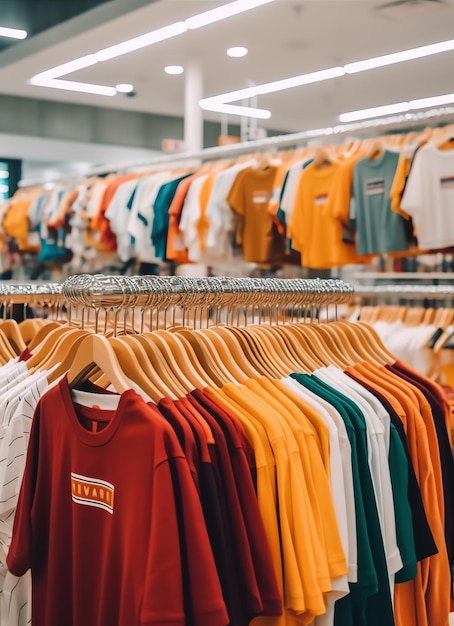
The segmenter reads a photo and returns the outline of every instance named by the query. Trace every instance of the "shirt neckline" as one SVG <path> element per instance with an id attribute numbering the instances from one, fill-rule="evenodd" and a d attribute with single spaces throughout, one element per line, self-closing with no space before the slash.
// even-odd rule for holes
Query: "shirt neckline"
<path id="1" fill-rule="evenodd" d="M 133 389 L 127 390 L 119 396 L 119 402 L 115 411 L 107 411 L 90 407 L 84 407 L 84 415 L 96 421 L 97 416 L 100 421 L 105 421 L 105 417 L 106 413 L 113 414 L 107 425 L 103 429 L 98 432 L 92 432 L 83 427 L 78 418 L 74 405 L 67 377 L 66 374 L 58 385 L 72 430 L 78 438 L 84 443 L 91 446 L 99 446 L 104 445 L 110 441 L 118 430 L 125 408 L 126 404 L 130 398 L 137 395 Z M 102 418 L 104 413 L 104 420 Z"/>

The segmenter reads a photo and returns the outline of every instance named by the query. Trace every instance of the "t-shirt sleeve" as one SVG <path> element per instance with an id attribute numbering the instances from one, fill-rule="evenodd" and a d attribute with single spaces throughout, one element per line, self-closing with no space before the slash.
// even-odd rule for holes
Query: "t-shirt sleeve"
<path id="1" fill-rule="evenodd" d="M 40 437 L 40 406 L 38 403 L 31 429 L 24 474 L 22 481 L 14 522 L 12 539 L 7 558 L 7 565 L 10 572 L 16 576 L 22 576 L 31 568 L 32 564 L 33 535 L 32 518 L 34 497 L 38 471 L 38 460 Z"/>
<path id="2" fill-rule="evenodd" d="M 406 214 L 416 218 L 424 207 L 421 206 L 422 196 L 422 176 L 421 153 L 415 156 L 415 158 L 409 174 L 400 207 Z"/>
<path id="3" fill-rule="evenodd" d="M 229 622 L 198 494 L 187 463 L 184 457 L 174 457 L 160 464 L 154 473 L 152 500 L 153 517 L 148 550 L 148 561 L 140 625 L 184 626 L 190 614 L 193 626 L 225 626 Z"/>

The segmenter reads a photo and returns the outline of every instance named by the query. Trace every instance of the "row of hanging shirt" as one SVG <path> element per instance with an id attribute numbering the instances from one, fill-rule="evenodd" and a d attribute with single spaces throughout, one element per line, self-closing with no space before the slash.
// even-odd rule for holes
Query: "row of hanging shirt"
<path id="1" fill-rule="evenodd" d="M 134 257 L 144 263 L 202 263 L 208 265 L 248 262 L 271 266 L 286 263 L 300 263 L 307 268 L 328 269 L 354 263 L 368 263 L 377 255 L 407 256 L 452 247 L 454 243 L 454 227 L 448 215 L 451 204 L 454 151 L 450 150 L 449 129 L 426 129 L 420 133 L 384 136 L 378 139 L 354 140 L 340 145 L 314 147 L 271 154 L 248 155 L 235 160 L 208 162 L 196 168 L 181 167 L 168 170 L 90 178 L 80 183 L 61 184 L 50 190 L 39 188 L 19 190 L 1 209 L 2 235 L 16 239 L 19 250 L 36 250 L 42 262 L 64 263 L 72 257 L 72 269 L 79 271 L 86 266 L 93 270 L 97 251 L 115 252 L 124 263 Z"/>
<path id="2" fill-rule="evenodd" d="M 35 624 L 56 625 L 215 624 L 303 624 L 369 626 L 447 625 L 450 606 L 450 566 L 453 562 L 453 459 L 446 427 L 447 409 L 442 389 L 387 353 L 374 333 L 364 324 L 333 323 L 321 324 L 256 325 L 244 328 L 221 326 L 203 330 L 177 329 L 110 337 L 62 324 L 39 330 L 22 356 L 8 361 L 0 370 L 2 431 L 0 519 L 3 556 L 2 624 L 26 624 L 31 615 Z M 28 570 L 32 569 L 32 604 Z"/>

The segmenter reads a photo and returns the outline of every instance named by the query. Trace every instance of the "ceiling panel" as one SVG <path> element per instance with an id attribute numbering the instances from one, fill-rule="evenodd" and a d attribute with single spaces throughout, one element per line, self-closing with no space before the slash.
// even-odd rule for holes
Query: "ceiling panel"
<path id="1" fill-rule="evenodd" d="M 136 96 L 131 98 L 121 95 L 111 98 L 33 87 L 27 83 L 30 77 L 53 66 L 222 4 L 211 0 L 161 0 L 138 7 L 133 0 L 129 13 L 123 0 L 123 14 L 68 35 L 68 27 L 58 39 L 58 26 L 54 28 L 52 40 L 46 30 L 27 41 L 16 44 L 14 57 L 7 51 L 0 54 L 0 92 L 16 95 L 162 114 L 183 115 L 185 77 L 164 75 L 163 69 L 166 64 L 186 64 L 191 61 L 199 65 L 203 76 L 203 93 L 205 97 L 255 84 L 282 79 L 299 74 L 452 38 L 454 19 L 454 0 L 443 1 L 413 0 L 389 9 L 381 8 L 380 0 L 276 0 L 270 4 L 122 57 L 76 72 L 69 79 L 111 85 L 126 81 L 135 84 Z M 383 104 L 453 92 L 452 69 L 454 65 L 454 51 L 443 54 L 258 98 L 258 105 L 272 110 L 272 118 L 263 125 L 287 131 L 295 131 L 337 124 L 339 113 Z M 246 45 L 250 55 L 241 59 L 229 59 L 224 52 L 231 45 Z M 41 4 L 64 6 L 75 11 L 83 5 L 96 5 L 97 1 L 71 2 L 55 0 Z M 2 4 L 38 6 L 38 0 L 0 0 Z M 221 119 L 218 114 L 206 113 L 206 119 Z M 229 121 L 237 122 L 238 118 L 231 117 Z"/>

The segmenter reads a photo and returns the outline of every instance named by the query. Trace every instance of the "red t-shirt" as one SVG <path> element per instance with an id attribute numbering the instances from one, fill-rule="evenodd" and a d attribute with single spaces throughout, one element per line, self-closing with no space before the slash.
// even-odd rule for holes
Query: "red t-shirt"
<path id="1" fill-rule="evenodd" d="M 131 389 L 120 395 L 117 410 L 111 411 L 73 404 L 66 377 L 60 383 L 44 395 L 37 406 L 32 426 L 26 464 L 7 564 L 13 574 L 20 577 L 31 567 L 33 580 L 32 611 L 33 626 L 115 626 L 184 626 L 188 623 L 203 626 L 226 626 L 228 619 L 197 491 L 184 454 L 173 430 L 154 407 L 149 406 Z"/>

